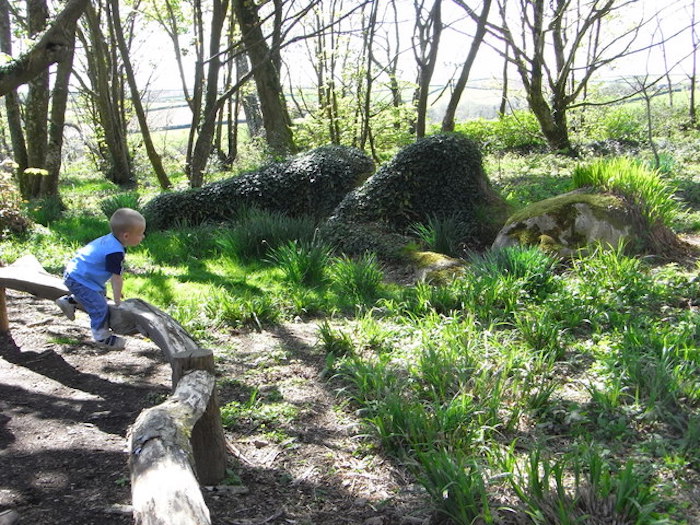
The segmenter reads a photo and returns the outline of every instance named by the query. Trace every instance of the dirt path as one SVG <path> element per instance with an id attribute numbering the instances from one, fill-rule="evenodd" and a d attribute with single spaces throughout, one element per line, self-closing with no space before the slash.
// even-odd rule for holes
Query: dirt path
<path id="1" fill-rule="evenodd" d="M 60 316 L 54 303 L 8 290 L 11 335 L 0 340 L 0 510 L 17 509 L 23 524 L 42 525 L 55 524 L 132 524 L 126 450 L 126 432 L 142 409 L 159 403 L 170 392 L 170 371 L 156 345 L 140 337 L 129 338 L 126 351 L 109 351 L 96 348 L 89 341 L 88 318 L 80 313 L 74 323 Z M 256 405 L 256 410 L 241 413 L 227 433 L 231 453 L 229 459 L 230 485 L 203 489 L 214 525 L 299 524 L 417 524 L 430 522 L 425 495 L 407 479 L 404 472 L 379 454 L 374 443 L 366 437 L 351 410 L 339 408 L 339 400 L 328 383 L 320 378 L 325 356 L 316 346 L 315 325 L 299 323 L 286 325 L 261 333 L 219 334 L 222 344 L 216 349 L 221 405 L 237 400 L 242 407 Z"/>

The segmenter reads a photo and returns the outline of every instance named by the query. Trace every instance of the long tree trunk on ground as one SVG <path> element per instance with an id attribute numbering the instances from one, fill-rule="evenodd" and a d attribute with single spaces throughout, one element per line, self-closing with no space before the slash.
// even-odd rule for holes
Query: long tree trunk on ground
<path id="1" fill-rule="evenodd" d="M 291 126 L 291 121 L 284 98 L 278 71 L 273 60 L 274 56 L 266 42 L 262 31 L 256 5 L 247 0 L 233 0 L 233 5 L 241 28 L 243 44 L 250 59 L 261 107 L 266 135 L 266 140 L 271 152 L 277 155 L 286 155 L 296 151 Z"/>
<path id="2" fill-rule="evenodd" d="M 458 105 L 466 85 L 474 62 L 478 51 L 486 33 L 486 24 L 491 5 L 491 0 L 483 0 L 481 13 L 477 15 L 470 9 L 463 5 L 467 10 L 471 18 L 475 20 L 477 24 L 477 30 L 471 42 L 467 57 L 462 67 L 461 72 L 447 106 L 442 122 L 442 131 L 447 132 L 454 131 L 455 123 L 455 116 Z"/>
<path id="3" fill-rule="evenodd" d="M 154 147 L 135 77 L 129 54 L 129 50 L 125 39 L 120 17 L 119 8 L 119 0 L 110 0 L 110 4 L 112 8 L 112 22 L 117 44 L 119 48 L 127 79 L 130 88 L 132 104 L 137 117 L 147 155 L 160 185 L 161 189 L 169 189 L 172 185 L 166 173 L 160 156 Z"/>
<path id="4" fill-rule="evenodd" d="M 27 153 L 22 126 L 19 97 L 15 89 L 6 93 L 5 98 L 6 115 L 12 146 L 14 160 L 18 166 L 17 171 L 22 174 L 28 167 Z M 8 56 L 12 56 L 12 30 L 10 20 L 8 0 L 0 0 L 0 50 Z"/>
<path id="5" fill-rule="evenodd" d="M 218 84 L 221 65 L 219 54 L 219 48 L 229 0 L 214 0 L 210 30 L 209 58 L 207 62 L 208 67 L 202 125 L 194 147 L 189 174 L 191 188 L 200 187 L 203 183 L 204 171 L 211 153 L 216 123 L 216 119 L 219 112 L 218 103 Z"/>

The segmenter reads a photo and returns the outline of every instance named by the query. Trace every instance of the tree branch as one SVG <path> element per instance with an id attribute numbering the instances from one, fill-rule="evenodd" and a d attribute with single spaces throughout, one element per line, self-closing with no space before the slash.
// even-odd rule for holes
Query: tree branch
<path id="1" fill-rule="evenodd" d="M 89 4 L 89 0 L 69 0 L 65 8 L 61 11 L 47 31 L 45 32 L 28 52 L 4 66 L 0 67 L 0 96 L 7 94 L 21 85 L 28 82 L 53 64 L 61 61 L 70 56 L 72 44 L 72 36 L 75 31 L 76 22 Z"/>

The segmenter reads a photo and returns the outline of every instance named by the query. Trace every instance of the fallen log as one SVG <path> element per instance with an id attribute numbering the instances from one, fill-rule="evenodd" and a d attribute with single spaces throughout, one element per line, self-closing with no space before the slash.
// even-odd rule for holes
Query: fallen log
<path id="1" fill-rule="evenodd" d="M 129 463 L 131 478 L 133 514 L 136 525 L 203 525 L 211 523 L 210 516 L 191 465 L 192 451 L 189 440 L 190 432 L 205 410 L 214 389 L 215 379 L 213 375 L 203 370 L 196 370 L 188 373 L 181 378 L 172 396 L 162 404 L 142 411 L 129 432 Z"/>
<path id="2" fill-rule="evenodd" d="M 118 307 L 110 303 L 110 327 L 114 332 L 125 335 L 140 333 L 152 340 L 163 352 L 172 368 L 173 390 L 177 387 L 180 378 L 189 370 L 204 370 L 214 374 L 214 358 L 211 350 L 201 348 L 181 325 L 164 312 L 141 299 L 127 299 Z M 194 452 L 194 459 L 200 483 L 207 485 L 218 484 L 225 476 L 226 448 L 216 390 L 209 397 L 206 409 L 192 431 L 191 441 Z M 27 292 L 52 301 L 68 292 L 61 279 L 47 272 L 33 255 L 25 255 L 9 266 L 0 268 L 0 331 L 10 331 L 4 300 L 4 287 Z"/>

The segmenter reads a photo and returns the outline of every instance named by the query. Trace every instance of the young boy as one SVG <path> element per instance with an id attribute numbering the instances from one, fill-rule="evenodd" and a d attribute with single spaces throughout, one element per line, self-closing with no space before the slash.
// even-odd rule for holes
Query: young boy
<path id="1" fill-rule="evenodd" d="M 67 265 L 64 275 L 64 282 L 71 293 L 56 300 L 56 303 L 70 320 L 75 319 L 75 310 L 78 303 L 83 306 L 90 318 L 93 338 L 102 346 L 117 349 L 125 348 L 125 340 L 111 333 L 109 329 L 109 309 L 106 296 L 106 281 L 111 281 L 115 305 L 119 306 L 122 296 L 122 265 L 127 247 L 138 245 L 145 237 L 146 220 L 139 212 L 128 208 L 119 208 L 110 219 L 111 233 L 94 240 L 79 250 Z"/>

